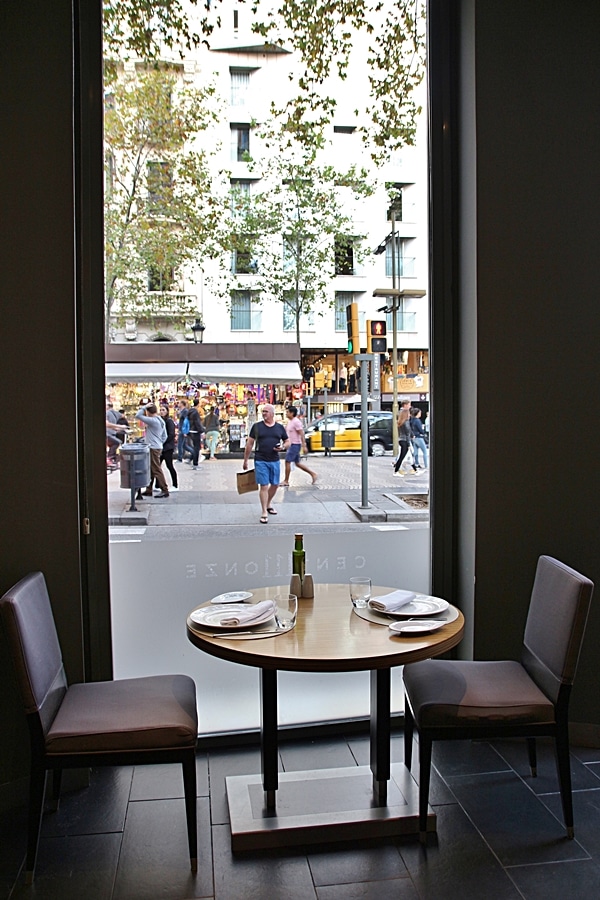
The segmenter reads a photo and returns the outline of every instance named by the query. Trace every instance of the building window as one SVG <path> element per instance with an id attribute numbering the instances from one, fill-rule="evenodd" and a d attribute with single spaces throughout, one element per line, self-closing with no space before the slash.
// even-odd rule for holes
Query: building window
<path id="1" fill-rule="evenodd" d="M 340 126 L 338 125 L 333 128 L 334 133 L 339 134 L 353 134 L 357 128 L 354 126 Z"/>
<path id="2" fill-rule="evenodd" d="M 397 277 L 406 276 L 414 276 L 414 265 L 415 261 L 414 257 L 407 255 L 407 251 L 409 242 L 396 237 L 396 269 L 395 274 Z M 392 242 L 390 239 L 386 246 L 386 277 L 393 277 L 392 266 Z"/>
<path id="3" fill-rule="evenodd" d="M 147 165 L 147 182 L 148 200 L 149 208 L 153 211 L 159 213 L 165 210 L 168 203 L 168 196 L 171 183 L 171 171 L 170 164 L 166 162 L 149 162 Z"/>
<path id="4" fill-rule="evenodd" d="M 335 275 L 354 275 L 354 250 L 352 238 L 337 236 L 335 239 Z"/>
<path id="5" fill-rule="evenodd" d="M 346 307 L 355 301 L 355 294 L 348 292 L 335 292 L 335 331 L 347 332 L 347 320 Z"/>
<path id="6" fill-rule="evenodd" d="M 258 265 L 256 260 L 250 250 L 241 250 L 237 249 L 232 251 L 231 260 L 231 271 L 235 274 L 256 274 L 258 270 Z"/>
<path id="7" fill-rule="evenodd" d="M 231 87 L 231 106 L 236 107 L 245 107 L 247 104 L 250 82 L 250 70 L 230 69 Z"/>
<path id="8" fill-rule="evenodd" d="M 230 183 L 231 203 L 231 211 L 233 215 L 242 215 L 246 210 L 249 203 L 251 192 L 251 182 L 247 180 L 232 179 Z"/>
<path id="9" fill-rule="evenodd" d="M 283 306 L 283 330 L 286 332 L 296 332 L 296 304 L 294 300 L 289 301 L 284 299 Z M 312 310 L 308 312 L 301 312 L 299 325 L 301 331 L 307 331 L 314 330 L 314 314 Z"/>
<path id="10" fill-rule="evenodd" d="M 171 291 L 174 281 L 174 269 L 170 267 L 151 266 L 148 271 L 148 290 L 155 292 L 164 292 Z"/>
<path id="11" fill-rule="evenodd" d="M 259 331 L 262 327 L 262 310 L 257 302 L 253 302 L 251 291 L 234 291 L 231 296 L 231 312 L 230 319 L 232 331 Z"/>
<path id="12" fill-rule="evenodd" d="M 232 161 L 245 161 L 249 153 L 249 149 L 250 127 L 247 125 L 231 124 L 231 148 L 230 157 Z"/>

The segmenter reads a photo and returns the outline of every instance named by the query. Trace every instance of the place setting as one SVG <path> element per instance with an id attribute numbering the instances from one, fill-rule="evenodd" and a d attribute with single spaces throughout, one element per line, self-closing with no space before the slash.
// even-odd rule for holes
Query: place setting
<path id="1" fill-rule="evenodd" d="M 221 594 L 191 612 L 188 617 L 188 622 L 193 629 L 212 638 L 251 640 L 277 636 L 286 633 L 295 627 L 297 615 L 297 596 L 293 594 L 278 595 L 273 599 L 265 600 L 255 603 L 250 602 L 253 596 L 251 592 L 240 591 Z"/>
<path id="2" fill-rule="evenodd" d="M 371 578 L 361 577 L 350 578 L 350 596 L 354 612 L 360 617 L 375 624 L 386 626 L 395 635 L 410 637 L 434 632 L 457 619 L 459 615 L 458 611 L 445 600 L 425 594 L 399 589 L 372 598 Z"/>

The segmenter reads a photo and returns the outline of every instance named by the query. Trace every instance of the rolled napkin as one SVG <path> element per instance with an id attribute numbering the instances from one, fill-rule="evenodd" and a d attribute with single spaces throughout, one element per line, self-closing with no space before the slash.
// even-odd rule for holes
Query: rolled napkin
<path id="1" fill-rule="evenodd" d="M 220 625 L 224 627 L 233 627 L 241 624 L 248 625 L 259 623 L 267 618 L 269 613 L 274 615 L 276 607 L 274 600 L 266 600 L 249 606 L 245 609 L 236 610 L 234 614 L 227 615 L 220 619 Z"/>
<path id="2" fill-rule="evenodd" d="M 382 612 L 393 612 L 397 611 L 416 598 L 416 593 L 404 590 L 397 590 L 387 594 L 370 600 L 368 605 L 371 609 Z"/>

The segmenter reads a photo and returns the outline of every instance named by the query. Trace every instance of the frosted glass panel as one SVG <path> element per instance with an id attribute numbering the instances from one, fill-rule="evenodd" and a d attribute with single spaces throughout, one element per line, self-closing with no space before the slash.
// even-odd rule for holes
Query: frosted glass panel
<path id="1" fill-rule="evenodd" d="M 188 673 L 197 683 L 201 735 L 259 728 L 259 670 L 215 659 L 194 647 L 186 638 L 185 618 L 191 609 L 222 592 L 287 583 L 291 572 L 292 536 L 271 537 L 267 539 L 252 536 L 241 539 L 204 537 L 199 540 L 147 541 L 110 544 L 114 670 L 116 679 L 174 672 Z M 346 582 L 353 574 L 369 574 L 375 583 L 406 588 L 421 592 L 429 592 L 429 532 L 427 528 L 394 531 L 304 535 L 308 569 L 318 583 Z M 369 673 L 320 674 L 283 672 L 279 674 L 279 720 L 282 725 L 322 722 L 368 715 L 369 709 Z M 392 707 L 395 712 L 404 708 L 400 669 L 392 671 Z"/>

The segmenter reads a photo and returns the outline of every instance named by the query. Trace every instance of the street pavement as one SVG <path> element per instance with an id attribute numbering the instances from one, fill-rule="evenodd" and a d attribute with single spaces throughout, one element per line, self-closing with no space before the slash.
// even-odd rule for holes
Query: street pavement
<path id="1" fill-rule="evenodd" d="M 150 529 L 168 527 L 170 540 L 174 537 L 173 528 L 187 536 L 207 528 L 239 531 L 241 525 L 256 531 L 276 528 L 278 533 L 292 532 L 300 526 L 313 532 L 330 530 L 334 524 L 340 527 L 428 527 L 428 509 L 425 502 L 429 491 L 429 471 L 415 474 L 409 464 L 403 477 L 394 477 L 392 454 L 368 458 L 368 508 L 362 505 L 361 454 L 339 453 L 326 457 L 321 453 L 306 456 L 307 465 L 317 473 L 317 481 L 313 486 L 308 474 L 293 468 L 289 487 L 278 489 L 273 505 L 279 514 L 270 517 L 267 527 L 259 523 L 260 509 L 257 491 L 238 496 L 236 489 L 236 473 L 242 470 L 242 460 L 222 457 L 214 461 L 203 460 L 195 471 L 188 463 L 175 463 L 180 488 L 167 498 L 147 497 L 135 500 L 136 511 L 131 511 L 131 491 L 120 487 L 120 474 L 118 470 L 107 475 L 109 518 L 112 541 L 136 526 Z M 416 508 L 405 501 L 412 496 L 421 498 L 421 508 Z M 171 487 L 171 476 L 163 465 L 167 482 Z"/>

